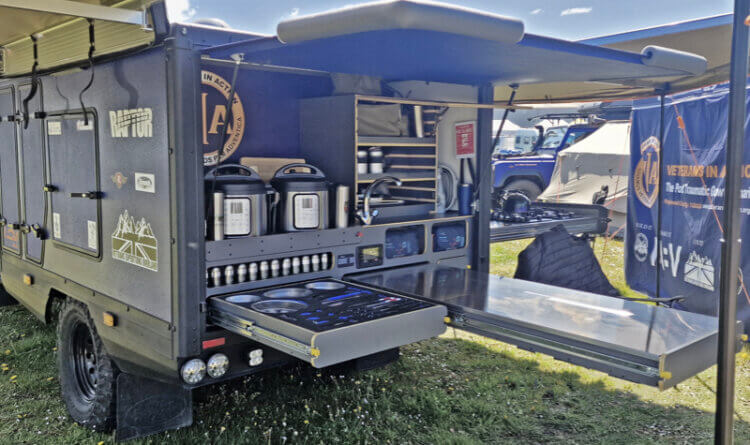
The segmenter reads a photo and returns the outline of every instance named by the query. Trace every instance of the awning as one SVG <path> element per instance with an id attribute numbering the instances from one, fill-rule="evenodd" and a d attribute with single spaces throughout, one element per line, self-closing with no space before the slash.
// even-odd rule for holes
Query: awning
<path id="1" fill-rule="evenodd" d="M 213 57 L 228 58 L 232 53 L 243 52 L 246 61 L 331 72 L 357 74 L 383 78 L 388 81 L 416 80 L 475 85 L 490 83 L 498 86 L 497 101 L 508 100 L 502 86 L 514 84 L 520 85 L 518 98 L 523 102 L 539 102 L 581 95 L 587 98 L 609 96 L 611 92 L 648 90 L 653 95 L 653 87 L 662 87 L 668 79 L 702 74 L 705 70 L 706 60 L 697 55 L 651 46 L 632 52 L 567 41 L 525 33 L 519 20 L 441 4 L 410 1 L 387 1 L 283 21 L 278 27 L 279 36 L 216 48 L 206 52 Z"/>
<path id="2" fill-rule="evenodd" d="M 144 9 L 156 0 L 127 0 L 123 1 L 109 0 L 0 0 L 0 45 L 2 49 L 0 76 L 12 76 L 30 72 L 33 61 L 33 47 L 31 35 L 38 36 L 39 71 L 87 59 L 89 44 L 88 21 L 84 17 L 94 17 L 96 50 L 93 56 L 97 57 L 149 44 L 154 40 L 154 33 L 146 26 L 149 22 L 143 22 Z"/>

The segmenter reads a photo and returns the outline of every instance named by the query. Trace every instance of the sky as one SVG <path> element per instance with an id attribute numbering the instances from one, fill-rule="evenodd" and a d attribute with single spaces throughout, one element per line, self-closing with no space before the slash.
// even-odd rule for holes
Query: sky
<path id="1" fill-rule="evenodd" d="M 733 0 L 448 0 L 445 2 L 517 18 L 523 20 L 527 32 L 571 40 L 587 38 L 731 12 L 733 7 Z M 281 20 L 356 4 L 369 2 L 369 0 L 166 0 L 171 21 L 188 21 L 200 18 L 220 18 L 236 29 L 264 34 L 275 34 L 276 25 Z"/>

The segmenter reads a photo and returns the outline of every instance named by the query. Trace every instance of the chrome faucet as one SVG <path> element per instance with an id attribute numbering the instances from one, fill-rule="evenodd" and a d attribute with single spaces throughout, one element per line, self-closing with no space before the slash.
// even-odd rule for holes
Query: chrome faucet
<path id="1" fill-rule="evenodd" d="M 378 209 L 370 210 L 370 201 L 372 193 L 375 190 L 381 185 L 385 183 L 392 183 L 398 186 L 402 186 L 402 181 L 395 177 L 391 176 L 385 176 L 375 180 L 369 185 L 365 191 L 363 203 L 363 210 L 358 210 L 356 214 L 359 219 L 361 220 L 364 225 L 370 225 L 379 213 Z"/>

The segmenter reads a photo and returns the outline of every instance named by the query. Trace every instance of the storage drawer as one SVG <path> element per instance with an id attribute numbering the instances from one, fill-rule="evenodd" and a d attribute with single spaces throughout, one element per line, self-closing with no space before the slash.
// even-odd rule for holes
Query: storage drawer
<path id="1" fill-rule="evenodd" d="M 437 336 L 445 331 L 446 307 L 397 294 L 339 280 L 325 279 L 255 290 L 250 293 L 217 296 L 209 299 L 209 318 L 214 324 L 305 361 L 318 369 Z"/>

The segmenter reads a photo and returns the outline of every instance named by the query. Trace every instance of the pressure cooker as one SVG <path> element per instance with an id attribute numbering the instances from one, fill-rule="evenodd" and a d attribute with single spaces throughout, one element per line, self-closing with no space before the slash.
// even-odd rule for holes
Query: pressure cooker
<path id="1" fill-rule="evenodd" d="M 205 176 L 213 206 L 210 212 L 214 239 L 233 238 L 265 235 L 268 231 L 268 196 L 274 192 L 253 169 L 239 164 L 225 164 L 212 169 Z M 230 174 L 218 174 L 231 169 L 236 170 Z"/>
<path id="2" fill-rule="evenodd" d="M 329 227 L 329 184 L 323 171 L 313 165 L 301 163 L 293 163 L 280 168 L 275 174 L 271 181 L 271 185 L 279 193 L 280 197 L 278 208 L 278 227 L 280 231 L 289 232 L 308 230 L 321 230 Z"/>

